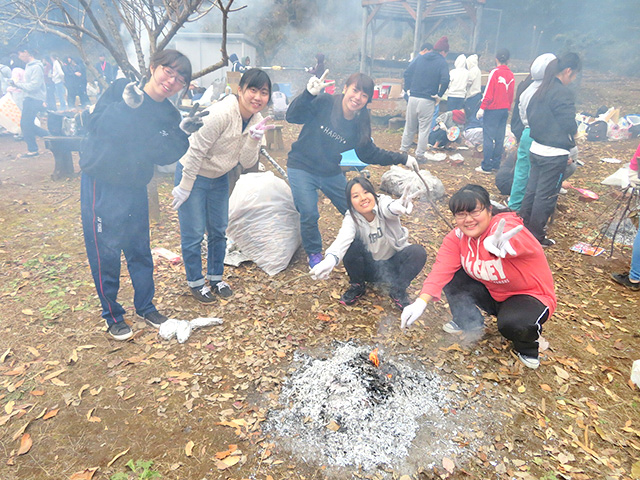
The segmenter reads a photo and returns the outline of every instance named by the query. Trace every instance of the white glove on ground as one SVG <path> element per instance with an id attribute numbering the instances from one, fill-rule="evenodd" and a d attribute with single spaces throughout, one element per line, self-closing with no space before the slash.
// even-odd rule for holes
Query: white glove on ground
<path id="1" fill-rule="evenodd" d="M 337 258 L 333 255 L 330 254 L 325 256 L 325 258 L 313 267 L 310 271 L 312 279 L 317 280 L 324 280 L 328 278 L 330 274 L 333 269 L 337 264 Z"/>
<path id="2" fill-rule="evenodd" d="M 426 308 L 427 304 L 423 299 L 417 298 L 412 304 L 405 307 L 402 312 L 401 317 L 401 328 L 406 328 L 411 326 L 422 314 Z"/>
<path id="3" fill-rule="evenodd" d="M 325 82 L 325 79 L 329 72 L 327 68 L 320 78 L 314 76 L 309 79 L 307 86 L 307 91 L 312 95 L 316 96 L 324 90 L 328 86 L 333 85 L 336 81 Z"/>
<path id="4" fill-rule="evenodd" d="M 629 169 L 629 174 L 628 178 L 629 184 L 632 188 L 636 188 L 640 187 L 640 180 L 638 176 L 638 171 L 636 170 Z"/>
<path id="5" fill-rule="evenodd" d="M 267 116 L 260 122 L 249 129 L 249 132 L 252 138 L 259 141 L 263 138 L 265 132 L 269 130 L 275 129 L 276 125 L 267 125 L 265 124 L 273 118 L 271 116 Z"/>
<path id="6" fill-rule="evenodd" d="M 496 229 L 495 233 L 485 238 L 483 244 L 486 250 L 490 253 L 501 258 L 505 258 L 507 254 L 515 256 L 516 252 L 510 243 L 509 240 L 523 229 L 524 225 L 519 225 L 508 231 L 503 233 L 505 223 L 505 219 L 501 219 Z"/>
<path id="7" fill-rule="evenodd" d="M 175 337 L 176 337 L 179 343 L 185 343 L 194 329 L 214 325 L 219 325 L 223 323 L 222 319 L 213 317 L 207 318 L 200 317 L 190 321 L 173 319 L 169 319 L 161 324 L 159 331 L 160 337 L 166 340 L 170 340 Z"/>
<path id="8" fill-rule="evenodd" d="M 476 118 L 479 120 L 483 118 L 484 114 L 484 109 L 479 109 L 476 114 Z"/>
<path id="9" fill-rule="evenodd" d="M 177 186 L 172 190 L 172 194 L 174 198 L 172 204 L 172 208 L 177 211 L 183 203 L 189 198 L 191 192 L 184 189 L 178 186 Z"/>
<path id="10" fill-rule="evenodd" d="M 415 157 L 408 155 L 405 164 L 406 167 L 412 170 L 417 170 L 419 169 L 419 165 Z"/>
<path id="11" fill-rule="evenodd" d="M 127 105 L 131 108 L 135 109 L 141 106 L 144 100 L 144 86 L 147 80 L 146 76 L 143 76 L 139 82 L 133 81 L 126 85 L 122 95 L 123 99 Z"/>

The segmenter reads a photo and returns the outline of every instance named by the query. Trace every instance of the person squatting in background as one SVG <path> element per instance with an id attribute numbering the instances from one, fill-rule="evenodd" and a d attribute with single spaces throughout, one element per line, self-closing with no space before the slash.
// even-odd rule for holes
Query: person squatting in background
<path id="1" fill-rule="evenodd" d="M 495 61 L 497 66 L 490 73 L 480 107 L 476 114 L 477 119 L 483 118 L 483 162 L 475 170 L 481 173 L 488 173 L 499 169 L 503 148 L 503 144 L 508 116 L 513 100 L 515 89 L 515 83 L 513 74 L 507 65 L 510 55 L 508 49 L 499 49 L 496 55 Z"/>
<path id="2" fill-rule="evenodd" d="M 416 133 L 418 134 L 418 140 L 415 152 L 417 159 L 422 162 L 428 145 L 428 139 L 436 106 L 448 87 L 450 82 L 449 71 L 445 58 L 449 48 L 448 38 L 444 36 L 437 41 L 432 51 L 419 56 L 411 63 L 404 73 L 404 89 L 409 92 L 409 97 L 406 114 L 406 121 L 401 142 L 400 152 L 407 152 L 413 143 Z"/>
<path id="3" fill-rule="evenodd" d="M 457 141 L 460 137 L 460 133 L 464 128 L 466 120 L 465 112 L 462 110 L 453 110 L 440 114 L 437 118 L 434 127 L 429 136 L 429 144 L 437 148 L 447 148 L 451 142 Z"/>
<path id="4" fill-rule="evenodd" d="M 469 80 L 469 72 L 466 67 L 466 55 L 460 54 L 456 59 L 454 63 L 454 68 L 449 72 L 450 80 L 449 86 L 446 93 L 447 97 L 447 109 L 450 111 L 460 109 L 464 107 L 466 93 Z"/>
<path id="5" fill-rule="evenodd" d="M 467 119 L 475 119 L 482 100 L 481 81 L 481 71 L 478 65 L 478 54 L 472 54 L 467 57 L 466 61 L 466 65 L 468 72 L 467 88 L 464 108 Z"/>
<path id="6" fill-rule="evenodd" d="M 334 267 L 342 261 L 349 276 L 350 286 L 340 299 L 340 304 L 353 305 L 366 291 L 366 282 L 380 282 L 390 285 L 389 294 L 394 305 L 401 309 L 410 304 L 406 291 L 411 282 L 422 269 L 426 261 L 426 250 L 420 245 L 411 245 L 408 241 L 408 230 L 401 225 L 399 216 L 410 214 L 413 208 L 408 190 L 397 201 L 386 195 L 377 195 L 373 186 L 365 177 L 358 176 L 348 182 L 345 191 L 348 208 L 336 239 L 326 251 L 324 259 L 311 269 L 312 278 L 324 280 L 328 278 Z"/>
<path id="7" fill-rule="evenodd" d="M 543 246 L 553 246 L 556 242 L 546 236 L 545 228 L 549 218 L 554 211 L 568 164 L 578 157 L 574 136 L 577 132 L 575 101 L 574 94 L 567 86 L 574 81 L 582 67 L 579 56 L 574 53 L 568 53 L 557 59 L 552 60 L 547 66 L 543 80 L 538 89 L 532 96 L 526 111 L 532 141 L 530 149 L 530 172 L 525 194 L 521 205 L 520 212 L 525 225 Z"/>
<path id="8" fill-rule="evenodd" d="M 172 206 L 178 210 L 182 253 L 188 286 L 196 299 L 204 304 L 216 301 L 211 290 L 224 298 L 233 295 L 230 286 L 223 280 L 229 198 L 229 174 L 238 165 L 247 170 L 257 165 L 262 138 L 265 131 L 274 127 L 265 125 L 270 117 L 264 119 L 260 113 L 269 103 L 271 95 L 271 82 L 268 75 L 261 69 L 250 69 L 241 76 L 237 95 L 229 95 L 209 108 L 211 114 L 204 119 L 203 126 L 190 137 L 188 150 L 178 163 L 175 175 L 175 187 L 172 192 L 174 198 Z M 206 231 L 208 244 L 206 277 L 202 273 L 201 244 Z M 206 285 L 205 280 L 209 281 L 210 286 Z"/>
<path id="9" fill-rule="evenodd" d="M 21 106 L 22 110 L 20 125 L 23 138 L 27 146 L 28 151 L 21 157 L 33 157 L 39 155 L 38 147 L 36 139 L 37 136 L 43 137 L 48 135 L 47 131 L 35 124 L 37 114 L 44 109 L 44 104 L 47 94 L 45 83 L 45 79 L 44 68 L 42 62 L 34 58 L 33 52 L 28 48 L 19 49 L 18 55 L 21 61 L 25 63 L 24 77 L 22 81 L 9 81 L 10 85 L 21 90 L 24 95 L 23 101 Z"/>
<path id="10" fill-rule="evenodd" d="M 189 147 L 187 134 L 180 129 L 181 115 L 168 99 L 186 86 L 191 79 L 191 64 L 185 56 L 176 50 L 164 50 L 155 53 L 151 59 L 148 75 L 151 80 L 142 87 L 125 79 L 119 79 L 101 96 L 88 122 L 88 134 L 84 140 L 80 162 L 82 171 L 81 186 L 81 214 L 86 249 L 97 292 L 102 305 L 102 316 L 106 321 L 109 333 L 115 340 L 126 340 L 134 334 L 124 320 L 125 310 L 117 300 L 120 279 L 121 253 L 124 253 L 134 290 L 134 311 L 153 327 L 158 328 L 168 318 L 158 312 L 153 302 L 155 290 L 153 276 L 153 261 L 150 249 L 149 216 L 147 186 L 154 173 L 154 165 L 168 165 L 179 160 Z"/>
<path id="11" fill-rule="evenodd" d="M 361 73 L 354 73 L 347 80 L 342 95 L 331 95 L 320 92 L 333 82 L 324 83 L 328 70 L 321 77 L 311 76 L 304 92 L 292 101 L 286 113 L 286 121 L 303 126 L 298 138 L 292 145 L 287 159 L 287 173 L 295 206 L 300 215 L 302 244 L 308 256 L 309 265 L 311 269 L 322 260 L 322 240 L 318 225 L 319 216 L 317 191 L 321 190 L 343 216 L 347 210 L 347 202 L 344 194 L 347 181 L 340 167 L 341 153 L 353 149 L 363 163 L 384 165 L 403 164 L 412 169 L 418 167 L 415 158 L 404 153 L 391 152 L 377 147 L 371 138 L 371 119 L 367 105 L 372 99 L 375 84 L 370 77 Z"/>
<path id="12" fill-rule="evenodd" d="M 613 273 L 611 276 L 614 281 L 626 287 L 631 290 L 636 291 L 640 291 L 640 230 L 639 228 L 633 244 L 631 264 L 629 272 L 619 273 Z M 638 158 L 640 155 L 640 144 L 630 162 L 629 173 L 628 179 L 630 188 L 636 189 L 636 191 L 640 190 L 640 181 L 638 175 L 639 166 L 638 163 Z"/>
<path id="13" fill-rule="evenodd" d="M 432 269 L 424 283 L 418 299 L 403 310 L 401 317 L 401 327 L 408 327 L 420 317 L 430 300 L 439 300 L 443 290 L 447 298 L 453 319 L 442 327 L 447 333 L 481 332 L 484 327 L 484 319 L 478 307 L 489 314 L 497 316 L 497 326 L 500 333 L 511 342 L 518 357 L 525 366 L 535 369 L 539 366 L 539 338 L 542 332 L 542 325 L 553 313 L 556 307 L 556 299 L 552 274 L 541 246 L 523 225 L 521 220 L 515 213 L 494 211 L 487 191 L 479 185 L 467 185 L 454 194 L 449 201 L 449 207 L 455 218 L 456 228 L 447 234 L 438 252 Z"/>

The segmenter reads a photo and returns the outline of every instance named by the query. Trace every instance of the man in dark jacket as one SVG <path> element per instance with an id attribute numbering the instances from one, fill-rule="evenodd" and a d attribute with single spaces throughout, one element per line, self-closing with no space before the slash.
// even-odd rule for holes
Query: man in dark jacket
<path id="1" fill-rule="evenodd" d="M 415 154 L 418 161 L 424 160 L 424 156 L 428 143 L 428 138 L 435 109 L 437 104 L 449 85 L 449 69 L 445 59 L 449 49 L 448 39 L 445 35 L 437 41 L 432 51 L 418 57 L 409 65 L 404 75 L 404 89 L 409 92 L 409 98 L 406 115 L 406 122 L 401 144 L 400 151 L 407 152 L 412 144 L 416 133 L 418 133 L 418 141 Z"/>

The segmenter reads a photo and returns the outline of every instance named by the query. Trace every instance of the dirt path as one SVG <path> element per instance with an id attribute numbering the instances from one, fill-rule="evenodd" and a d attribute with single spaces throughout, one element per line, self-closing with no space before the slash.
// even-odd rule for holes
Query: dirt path
<path id="1" fill-rule="evenodd" d="M 445 303 L 432 306 L 423 320 L 407 332 L 399 331 L 399 313 L 380 290 L 366 295 L 356 307 L 342 307 L 336 300 L 349 283 L 341 266 L 326 284 L 303 279 L 286 286 L 274 302 L 278 285 L 306 271 L 304 255 L 299 251 L 288 270 L 272 278 L 252 264 L 226 270 L 235 297 L 206 308 L 187 295 L 182 265 L 156 262 L 156 305 L 174 318 L 221 317 L 224 325 L 195 332 L 186 344 L 160 341 L 154 331 L 133 319 L 131 284 L 123 267 L 121 296 L 137 335 L 122 344 L 108 340 L 86 260 L 79 218 L 79 179 L 52 182 L 53 160 L 50 152 L 33 159 L 16 158 L 25 145 L 0 136 L 0 406 L 0 479 L 105 478 L 128 471 L 127 461 L 153 461 L 151 469 L 170 479 L 394 478 L 640 479 L 640 395 L 628 382 L 631 362 L 640 357 L 638 293 L 627 291 L 608 280 L 610 272 L 627 268 L 630 249 L 617 248 L 614 259 L 584 256 L 568 251 L 573 242 L 589 239 L 598 229 L 598 216 L 615 198 L 615 190 L 598 182 L 620 166 L 599 161 L 608 156 L 628 161 L 638 141 L 581 145 L 581 159 L 587 163 L 571 180 L 574 185 L 597 191 L 602 200 L 584 204 L 573 190 L 561 198 L 552 234 L 559 244 L 546 252 L 556 281 L 559 308 L 543 332 L 550 344 L 537 371 L 523 370 L 490 319 L 485 336 L 475 343 L 443 332 L 440 326 L 450 318 Z M 350 338 L 362 345 L 384 344 L 393 355 L 410 357 L 417 366 L 440 376 L 451 390 L 451 403 L 442 411 L 449 419 L 464 418 L 454 431 L 443 428 L 421 431 L 421 437 L 438 436 L 452 448 L 440 458 L 431 458 L 419 436 L 408 458 L 372 472 L 360 472 L 356 466 L 339 468 L 289 452 L 285 441 L 261 430 L 270 409 L 278 408 L 278 393 L 291 368 L 294 351 L 314 352 Z M 428 248 L 427 272 L 447 228 L 421 203 L 406 224 L 414 241 Z M 169 207 L 170 177 L 160 182 L 161 221 L 151 227 L 152 245 L 180 252 L 177 216 Z M 443 163 L 426 166 L 445 183 L 448 195 L 472 180 L 497 193 L 491 178 L 474 174 L 479 161 L 465 151 L 466 163 L 458 168 Z M 589 109 L 629 87 L 624 81 L 614 85 L 584 78 L 581 87 L 594 101 L 582 101 L 581 108 Z M 336 210 L 323 199 L 321 227 L 326 244 L 334 238 L 341 222 Z M 377 129 L 373 134 L 377 144 L 394 150 L 399 144 L 400 132 Z M 298 130 L 285 125 L 285 144 L 289 146 Z M 372 179 L 376 185 L 385 169 L 372 166 Z M 412 285 L 413 294 L 418 291 L 423 274 Z M 285 152 L 272 152 L 283 165 Z"/>

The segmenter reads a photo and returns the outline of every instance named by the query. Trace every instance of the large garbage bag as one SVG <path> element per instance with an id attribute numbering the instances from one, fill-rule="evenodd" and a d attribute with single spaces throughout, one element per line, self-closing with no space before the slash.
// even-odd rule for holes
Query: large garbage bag
<path id="1" fill-rule="evenodd" d="M 380 186 L 380 190 L 396 196 L 401 196 L 406 185 L 411 185 L 410 189 L 410 193 L 421 192 L 420 199 L 425 200 L 429 199 L 426 188 L 414 171 L 395 165 L 382 175 Z M 429 187 L 432 200 L 439 200 L 444 196 L 445 190 L 441 180 L 434 176 L 428 170 L 419 170 L 422 176 Z"/>
<path id="2" fill-rule="evenodd" d="M 299 215 L 294 205 L 291 190 L 287 183 L 270 172 L 259 172 L 241 175 L 229 200 L 229 220 L 227 235 L 239 248 L 247 256 L 269 275 L 274 275 L 285 269 L 301 243 Z"/>

